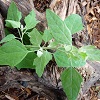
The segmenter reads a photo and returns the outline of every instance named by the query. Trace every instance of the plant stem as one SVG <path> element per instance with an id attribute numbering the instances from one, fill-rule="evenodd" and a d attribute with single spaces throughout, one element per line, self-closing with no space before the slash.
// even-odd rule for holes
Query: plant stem
<path id="1" fill-rule="evenodd" d="M 42 47 L 30 45 L 25 45 L 26 48 L 36 48 L 40 49 L 41 48 L 45 50 L 52 49 L 58 49 L 58 46 L 52 47 Z"/>
<path id="2" fill-rule="evenodd" d="M 21 33 L 19 29 L 20 28 L 17 28 L 19 36 L 20 36 L 21 42 L 22 40 L 22 38 Z"/>
<path id="3" fill-rule="evenodd" d="M 27 48 L 41 48 L 39 46 L 27 45 L 24 46 Z"/>
<path id="4" fill-rule="evenodd" d="M 18 28 L 17 28 L 20 38 L 20 39 L 23 44 L 23 38 L 24 34 L 23 30 L 22 30 Z M 20 31 L 21 31 L 21 32 L 20 33 Z"/>

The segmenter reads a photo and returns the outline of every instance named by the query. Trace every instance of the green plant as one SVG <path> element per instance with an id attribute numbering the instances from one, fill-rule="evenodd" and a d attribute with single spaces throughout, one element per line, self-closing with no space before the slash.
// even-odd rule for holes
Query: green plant
<path id="1" fill-rule="evenodd" d="M 12 2 L 8 10 L 7 18 L 6 22 L 6 26 L 10 28 L 16 28 L 18 31 L 19 37 L 14 36 L 13 34 L 9 34 L 4 38 L 2 39 L 0 43 L 4 43 L 0 48 L 0 65 L 8 65 L 12 67 L 12 69 L 15 65 L 18 69 L 24 68 L 28 68 L 35 69 L 39 77 L 41 77 L 43 73 L 44 69 L 50 60 L 52 60 L 52 57 L 54 57 L 55 61 L 59 67 L 65 67 L 66 69 L 62 72 L 61 76 L 62 86 L 68 98 L 68 100 L 74 100 L 76 99 L 79 92 L 82 80 L 81 76 L 75 68 L 77 68 L 85 65 L 87 59 L 88 60 L 95 60 L 100 61 L 100 50 L 99 50 L 95 47 L 90 45 L 81 47 L 79 49 L 72 45 L 72 34 L 73 34 L 83 29 L 82 21 L 80 16 L 76 14 L 69 15 L 63 22 L 56 14 L 49 10 L 46 10 L 46 17 L 48 25 L 48 29 L 46 29 L 42 35 L 35 27 L 36 25 L 39 21 L 36 20 L 34 11 L 31 11 L 29 15 L 25 17 L 24 22 L 25 22 L 25 26 L 22 25 L 20 21 L 22 17 L 14 2 Z M 44 45 L 41 45 L 42 41 L 45 41 Z M 55 51 L 53 52 L 49 52 L 49 49 Z M 48 41 L 48 45 L 46 47 L 46 45 Z M 29 40 L 29 42 L 26 41 Z"/>

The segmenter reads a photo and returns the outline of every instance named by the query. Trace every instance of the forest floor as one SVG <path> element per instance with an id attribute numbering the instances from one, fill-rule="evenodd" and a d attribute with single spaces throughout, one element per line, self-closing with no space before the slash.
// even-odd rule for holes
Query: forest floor
<path id="1" fill-rule="evenodd" d="M 51 61 L 47 66 L 42 77 L 40 78 L 36 75 L 35 70 L 25 69 L 17 70 L 16 68 L 12 69 L 8 66 L 1 66 L 0 69 L 0 100 L 67 100 L 65 95 L 61 87 L 58 87 L 59 83 L 61 86 L 61 82 L 59 81 L 59 77 L 62 69 L 59 69 L 54 62 Z M 73 36 L 75 39 L 74 41 L 76 46 L 78 46 L 86 44 L 90 44 L 94 45 L 98 48 L 100 49 L 100 1 L 98 0 L 92 0 L 90 3 L 89 0 L 83 0 L 82 4 L 81 2 L 82 9 L 82 13 L 81 15 L 84 20 L 83 21 L 85 29 L 81 32 L 81 36 L 77 35 Z M 84 82 L 82 86 L 77 100 L 100 100 L 100 62 L 93 62 L 87 61 L 87 62 L 86 66 L 85 66 L 80 69 L 78 69 L 84 79 Z M 47 2 L 41 2 L 34 0 L 34 3 L 37 10 L 41 10 L 39 11 L 41 12 L 45 11 L 45 8 L 47 8 L 49 4 L 48 0 L 43 0 Z M 2 34 L 0 34 L 0 41 L 2 38 Z M 44 8 L 41 7 L 45 4 Z M 36 5 L 41 4 L 38 6 Z M 88 40 L 87 38 L 88 35 Z"/>

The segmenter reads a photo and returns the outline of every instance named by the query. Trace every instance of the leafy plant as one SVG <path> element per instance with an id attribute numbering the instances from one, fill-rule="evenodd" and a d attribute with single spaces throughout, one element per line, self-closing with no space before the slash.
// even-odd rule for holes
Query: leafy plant
<path id="1" fill-rule="evenodd" d="M 20 21 L 22 17 L 20 12 L 17 8 L 14 2 L 12 2 L 8 10 L 7 18 L 6 23 L 6 27 L 12 28 L 16 28 L 20 37 L 17 37 L 12 34 L 7 35 L 6 37 L 2 39 L 0 43 L 4 43 L 0 48 L 0 65 L 8 65 L 12 67 L 17 66 L 15 67 L 19 69 L 24 68 L 28 68 L 35 69 L 39 77 L 41 77 L 46 66 L 51 59 L 52 61 L 52 57 L 54 57 L 55 61 L 59 67 L 63 67 L 66 69 L 62 72 L 61 76 L 62 86 L 64 91 L 68 98 L 68 100 L 74 100 L 76 99 L 79 92 L 82 80 L 82 76 L 80 75 L 76 69 L 77 68 L 85 65 L 86 64 L 86 60 L 95 60 L 100 61 L 100 50 L 99 50 L 95 47 L 90 45 L 88 46 L 84 46 L 80 48 L 79 49 L 72 45 L 72 34 L 73 34 L 83 29 L 82 21 L 80 16 L 76 14 L 73 14 L 69 16 L 63 21 L 54 13 L 48 9 L 46 11 L 46 17 L 48 25 L 48 29 L 45 30 L 43 35 L 35 28 L 36 24 L 40 21 L 35 20 L 37 19 L 33 10 L 29 13 L 29 15 L 25 17 L 24 22 L 25 20 L 25 26 L 22 25 Z M 27 43 L 27 39 L 29 39 L 30 43 Z M 44 41 L 44 45 L 41 45 L 42 41 Z M 45 43 L 46 45 L 48 41 L 48 45 L 46 47 Z M 54 52 L 49 52 L 51 50 Z"/>

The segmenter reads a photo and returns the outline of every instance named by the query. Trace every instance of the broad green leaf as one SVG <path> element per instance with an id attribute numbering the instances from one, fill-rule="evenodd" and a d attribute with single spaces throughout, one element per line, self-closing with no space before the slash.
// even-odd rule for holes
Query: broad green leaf
<path id="1" fill-rule="evenodd" d="M 20 28 L 20 22 L 15 21 L 11 20 L 6 20 L 6 22 L 7 24 L 8 22 L 7 27 L 13 28 L 11 27 L 16 28 Z M 8 27 L 8 25 L 9 25 L 9 26 Z"/>
<path id="2" fill-rule="evenodd" d="M 84 46 L 80 48 L 80 51 L 85 52 L 87 54 L 88 58 L 88 60 L 96 61 L 100 61 L 100 50 L 95 47 L 96 46 L 89 45 L 88 46 Z"/>
<path id="3" fill-rule="evenodd" d="M 71 34 L 73 34 L 77 32 L 78 32 L 83 29 L 82 18 L 77 14 L 73 14 L 69 16 L 68 16 L 64 21 L 66 25 L 71 32 Z"/>
<path id="4" fill-rule="evenodd" d="M 59 67 L 80 67 L 85 65 L 86 63 L 86 57 L 87 57 L 86 53 L 82 52 L 79 52 L 79 51 L 75 49 L 75 50 L 72 51 L 72 50 L 68 52 L 65 50 L 58 50 L 54 53 L 54 57 L 56 62 Z"/>
<path id="5" fill-rule="evenodd" d="M 42 36 L 38 31 L 36 28 L 34 29 L 29 33 L 30 41 L 34 46 L 40 46 L 40 45 L 42 41 Z"/>
<path id="6" fill-rule="evenodd" d="M 22 61 L 27 54 L 29 52 L 27 50 L 22 43 L 17 40 L 14 39 L 6 43 L 2 46 L 0 48 L 0 65 L 8 65 L 12 67 L 16 66 L 16 65 Z"/>
<path id="7" fill-rule="evenodd" d="M 44 69 L 48 63 L 52 58 L 52 56 L 48 51 L 44 51 L 41 57 L 36 57 L 33 63 L 34 66 L 35 64 L 36 68 L 36 72 L 40 78 L 42 76 Z"/>
<path id="8" fill-rule="evenodd" d="M 18 9 L 15 3 L 13 2 L 12 2 L 9 7 L 8 10 L 7 16 L 7 20 L 11 20 L 15 21 L 20 22 L 21 17 L 22 19 L 21 13 Z M 10 27 L 8 26 L 10 26 L 8 22 L 6 22 L 6 26 Z"/>
<path id="9" fill-rule="evenodd" d="M 83 81 L 81 75 L 73 68 L 71 67 L 67 69 L 61 74 L 61 80 L 63 89 L 67 96 L 68 100 L 76 100 L 80 89 L 81 83 Z"/>
<path id="10" fill-rule="evenodd" d="M 81 52 L 77 53 L 76 55 L 72 53 L 73 54 L 69 54 L 70 66 L 75 67 L 81 67 L 85 65 L 86 63 L 86 59 L 87 55 L 85 53 Z"/>
<path id="11" fill-rule="evenodd" d="M 68 54 L 67 54 L 64 52 L 58 50 L 54 53 L 54 57 L 56 62 L 59 67 L 67 67 L 65 66 L 71 67 L 70 64 L 69 60 L 68 62 L 69 58 L 68 60 Z"/>
<path id="12" fill-rule="evenodd" d="M 45 30 L 42 38 L 45 42 L 47 42 L 53 38 L 51 34 L 50 30 Z"/>
<path id="13" fill-rule="evenodd" d="M 48 24 L 48 26 L 52 34 L 52 35 L 56 40 L 57 41 L 60 43 L 69 45 L 72 44 L 72 40 L 71 33 L 67 26 L 65 24 L 59 17 L 59 16 L 56 15 L 56 14 L 49 10 L 46 10 L 46 16 Z"/>
<path id="14" fill-rule="evenodd" d="M 48 46 L 49 47 L 57 47 L 58 45 L 58 47 L 62 44 L 60 44 L 56 41 L 51 41 Z"/>
<path id="15" fill-rule="evenodd" d="M 0 43 L 2 43 L 10 41 L 16 38 L 13 34 L 10 34 L 8 35 L 1 40 Z"/>
<path id="16" fill-rule="evenodd" d="M 15 66 L 19 69 L 24 68 L 29 68 L 34 69 L 35 67 L 34 65 L 33 67 L 33 62 L 36 57 L 36 54 L 32 52 L 28 53 L 24 59 L 17 65 Z"/>
<path id="17" fill-rule="evenodd" d="M 26 25 L 25 27 L 27 30 L 30 29 L 34 28 L 38 22 L 36 18 L 35 12 L 33 10 L 29 13 L 30 14 L 26 16 L 24 20 Z"/>

